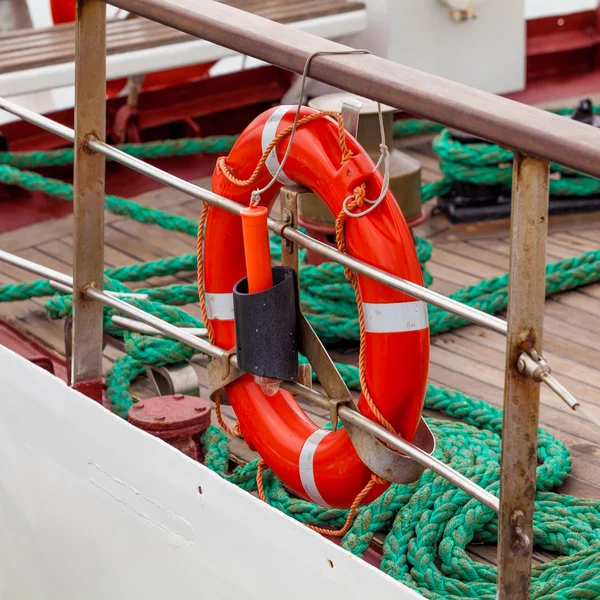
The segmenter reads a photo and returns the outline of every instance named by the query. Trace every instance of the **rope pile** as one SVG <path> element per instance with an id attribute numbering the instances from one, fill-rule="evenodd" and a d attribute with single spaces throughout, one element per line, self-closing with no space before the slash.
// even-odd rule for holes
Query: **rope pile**
<path id="1" fill-rule="evenodd" d="M 453 138 L 448 129 L 443 129 L 433 141 L 433 148 L 440 160 L 440 168 L 446 177 L 437 183 L 437 195 L 443 195 L 451 191 L 454 182 L 465 182 L 480 185 L 510 187 L 512 183 L 512 171 L 513 153 L 495 144 L 487 143 L 465 143 Z M 583 197 L 600 193 L 600 181 L 552 162 L 550 169 L 553 175 L 550 180 L 550 196 Z M 569 109 L 562 109 L 554 112 L 564 116 L 568 116 L 573 112 Z M 594 106 L 594 112 L 600 115 L 600 107 Z"/>
<path id="2" fill-rule="evenodd" d="M 493 543 L 497 538 L 497 519 L 493 512 L 430 471 L 425 471 L 419 481 L 410 485 L 392 485 L 379 499 L 359 509 L 341 544 L 355 555 L 362 556 L 377 533 L 385 535 L 381 568 L 387 574 L 434 600 L 474 598 L 492 600 L 496 597 L 496 567 L 471 560 L 464 549 L 470 542 Z M 572 466 L 567 448 L 540 428 L 534 537 L 536 546 L 560 554 L 561 558 L 534 567 L 531 599 L 565 600 L 600 597 L 600 502 L 551 493 L 565 479 Z M 436 456 L 497 496 L 499 485 L 502 412 L 481 400 L 429 385 L 424 406 L 461 421 L 428 420 L 437 441 Z M 302 307 L 322 341 L 358 341 L 359 331 L 355 297 L 341 265 L 329 263 L 314 266 L 303 263 L 300 274 Z M 115 412 L 125 418 L 133 400 L 129 384 L 149 366 L 164 366 L 190 359 L 197 351 L 177 341 L 125 331 L 112 323 L 113 308 L 104 307 L 104 331 L 123 338 L 126 354 L 117 360 L 107 376 L 108 394 Z M 264 497 L 270 504 L 301 522 L 319 528 L 343 528 L 349 511 L 325 508 L 290 496 L 274 473 L 266 469 L 261 478 Z M 150 295 L 148 301 L 132 297 L 128 302 L 175 325 L 200 328 L 202 322 L 177 307 L 199 301 L 196 285 L 173 285 L 140 290 Z M 132 291 L 125 283 L 196 270 L 196 254 L 179 256 L 106 270 L 105 289 L 124 292 Z M 547 265 L 546 294 L 556 293 L 600 280 L 600 250 Z M 230 452 L 226 436 L 219 430 L 211 426 L 203 438 L 206 465 L 233 483 L 249 491 L 257 491 L 258 460 L 228 472 Z M 107 195 L 106 210 L 173 231 L 195 235 L 199 222 Z M 52 296 L 45 304 L 50 316 L 56 320 L 72 314 L 72 295 L 56 293 L 45 280 L 0 286 L 0 302 Z M 505 309 L 508 295 L 508 275 L 499 276 L 459 290 L 452 297 L 491 314 Z M 0 165 L 0 181 L 42 191 L 69 200 L 74 196 L 72 186 L 6 165 Z M 463 319 L 429 306 L 432 336 L 467 324 Z M 41 166 L 46 159 L 41 152 L 27 157 L 4 154 L 0 159 L 19 166 Z M 350 389 L 360 389 L 358 368 L 352 365 L 336 364 Z M 148 150 L 162 156 L 192 152 L 184 143 L 168 148 L 158 144 Z M 422 265 L 431 257 L 431 243 L 419 238 L 415 243 Z M 436 196 L 449 182 L 444 180 L 423 189 L 424 198 Z M 64 151 L 49 158 L 57 165 L 72 161 L 72 151 Z M 199 144 L 204 151 L 226 152 L 225 146 Z M 271 238 L 273 258 L 279 258 L 280 240 Z M 136 146 L 133 151 L 145 156 L 146 149 Z M 434 124 L 424 123 L 421 129 L 430 131 Z M 484 161 L 483 152 L 477 160 Z"/>

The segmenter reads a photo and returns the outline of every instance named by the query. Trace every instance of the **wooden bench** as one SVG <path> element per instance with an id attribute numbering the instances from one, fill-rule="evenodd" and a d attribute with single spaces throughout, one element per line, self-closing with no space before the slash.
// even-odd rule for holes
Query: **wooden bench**
<path id="1" fill-rule="evenodd" d="M 208 62 L 236 54 L 230 50 L 142 18 L 110 20 L 107 24 L 107 78 L 111 79 Z M 74 84 L 74 49 L 75 33 L 73 24 L 63 24 L 51 28 L 18 30 L 0 34 L 0 95 L 14 95 Z M 366 11 L 363 3 L 351 0 L 227 0 L 228 4 L 253 13 L 329 39 L 358 33 L 366 27 Z"/>

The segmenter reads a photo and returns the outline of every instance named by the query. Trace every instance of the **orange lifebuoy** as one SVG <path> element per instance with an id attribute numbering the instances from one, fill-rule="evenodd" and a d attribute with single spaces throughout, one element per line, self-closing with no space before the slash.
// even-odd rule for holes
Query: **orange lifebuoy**
<path id="1" fill-rule="evenodd" d="M 238 418 L 242 435 L 286 485 L 299 495 L 320 505 L 347 508 L 371 479 L 371 473 L 357 455 L 347 434 L 343 429 L 333 432 L 319 429 L 304 412 L 291 394 L 283 390 L 270 397 L 264 394 L 249 374 L 227 385 L 228 396 Z M 358 279 L 365 320 L 366 379 L 372 398 L 385 419 L 408 441 L 413 440 L 420 420 L 426 386 L 429 358 L 429 330 L 425 303 L 360 275 Z M 288 158 L 276 184 L 263 195 L 262 204 L 270 207 L 282 184 L 295 183 L 311 189 L 323 199 L 333 214 L 339 215 L 345 198 L 365 182 L 367 197 L 376 198 L 382 190 L 382 180 L 369 156 L 352 137 L 346 136 L 346 144 L 353 156 L 342 163 L 338 125 L 326 116 L 297 129 Z M 216 343 L 224 349 L 235 346 L 232 291 L 236 282 L 246 276 L 240 217 L 212 206 L 207 214 L 203 260 L 205 296 L 209 319 Z M 351 255 L 376 267 L 421 285 L 422 275 L 411 235 L 392 192 L 388 192 L 377 208 L 363 217 L 346 219 L 346 244 Z M 240 136 L 226 160 L 227 167 L 239 179 L 247 179 L 275 136 L 293 123 L 295 107 L 281 106 L 264 113 L 253 121 Z M 258 178 L 252 185 L 240 186 L 230 181 L 218 166 L 212 180 L 214 192 L 247 206 L 252 192 L 268 183 L 277 170 L 289 137 L 270 153 Z M 377 422 L 363 395 L 357 404 L 361 413 Z M 362 501 L 370 501 L 384 491 L 385 485 L 375 485 Z M 300 117 L 316 112 L 303 106 Z"/>

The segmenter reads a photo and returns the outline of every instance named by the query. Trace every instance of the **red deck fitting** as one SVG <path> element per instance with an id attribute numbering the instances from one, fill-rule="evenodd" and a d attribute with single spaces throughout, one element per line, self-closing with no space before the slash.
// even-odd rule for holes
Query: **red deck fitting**
<path id="1" fill-rule="evenodd" d="M 202 460 L 203 454 L 199 439 L 211 423 L 211 403 L 205 399 L 181 394 L 174 395 L 153 397 L 136 403 L 129 409 L 128 418 L 130 423 L 151 434 L 167 442 L 194 460 Z"/>

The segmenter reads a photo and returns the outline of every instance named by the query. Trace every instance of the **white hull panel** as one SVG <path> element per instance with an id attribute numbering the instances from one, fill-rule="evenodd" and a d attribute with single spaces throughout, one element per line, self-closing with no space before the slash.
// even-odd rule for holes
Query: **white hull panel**
<path id="1" fill-rule="evenodd" d="M 55 600 L 157 599 L 197 597 L 273 600 L 318 598 L 337 599 L 417 600 L 420 596 L 334 544 L 234 486 L 162 442 L 138 430 L 13 353 L 0 346 L 0 599 Z"/>

